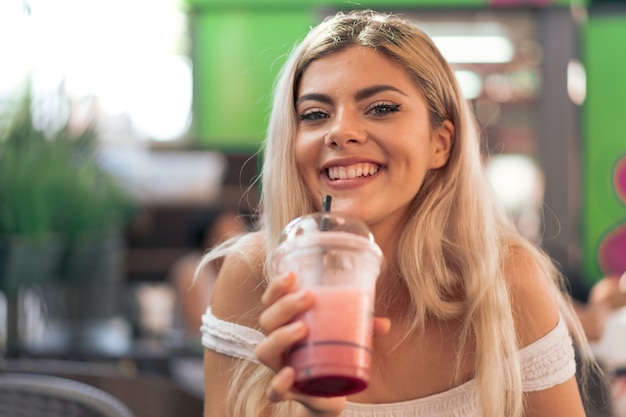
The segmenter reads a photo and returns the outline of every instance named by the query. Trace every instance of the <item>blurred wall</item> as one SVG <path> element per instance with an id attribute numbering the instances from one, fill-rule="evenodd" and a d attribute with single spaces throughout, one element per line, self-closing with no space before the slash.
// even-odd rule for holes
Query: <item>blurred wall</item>
<path id="1" fill-rule="evenodd" d="M 257 151 L 263 138 L 271 103 L 271 91 L 273 83 L 287 53 L 298 39 L 302 38 L 310 25 L 317 23 L 305 9 L 291 8 L 248 9 L 244 7 L 212 5 L 195 5 L 191 16 L 193 45 L 192 50 L 194 93 L 192 132 L 200 144 L 228 151 Z"/>
<path id="2" fill-rule="evenodd" d="M 587 97 L 583 111 L 581 226 L 583 267 L 586 276 L 594 280 L 605 274 L 620 274 L 626 271 L 626 50 L 626 6 L 620 11 L 610 10 L 591 13 L 583 33 L 583 56 L 587 72 Z"/>

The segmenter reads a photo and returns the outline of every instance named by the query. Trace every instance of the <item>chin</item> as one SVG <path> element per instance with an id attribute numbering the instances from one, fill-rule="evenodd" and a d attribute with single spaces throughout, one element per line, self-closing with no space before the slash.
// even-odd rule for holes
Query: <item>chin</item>
<path id="1" fill-rule="evenodd" d="M 367 223 L 368 216 L 367 209 L 367 203 L 365 202 L 348 199 L 333 199 L 331 211 L 336 212 L 353 217 L 357 218 Z"/>

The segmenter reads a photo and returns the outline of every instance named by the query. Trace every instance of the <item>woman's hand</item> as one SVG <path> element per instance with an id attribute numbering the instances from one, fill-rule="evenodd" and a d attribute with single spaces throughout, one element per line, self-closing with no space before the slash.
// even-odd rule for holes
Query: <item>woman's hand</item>
<path id="1" fill-rule="evenodd" d="M 260 326 L 266 337 L 257 347 L 255 352 L 258 359 L 274 371 L 275 375 L 270 384 L 267 391 L 268 398 L 273 402 L 292 400 L 296 401 L 303 405 L 310 415 L 319 417 L 339 416 L 344 409 L 347 397 L 334 397 L 330 398 L 306 395 L 294 389 L 295 375 L 295 370 L 286 363 L 287 354 L 295 344 L 306 337 L 308 330 L 306 324 L 296 318 L 312 308 L 314 301 L 314 296 L 310 291 L 298 290 L 295 285 L 295 275 L 291 273 L 283 277 L 271 281 L 262 297 L 262 302 L 264 310 L 259 319 Z M 389 319 L 377 318 L 374 322 L 374 334 L 384 334 L 389 330 L 390 324 Z"/>

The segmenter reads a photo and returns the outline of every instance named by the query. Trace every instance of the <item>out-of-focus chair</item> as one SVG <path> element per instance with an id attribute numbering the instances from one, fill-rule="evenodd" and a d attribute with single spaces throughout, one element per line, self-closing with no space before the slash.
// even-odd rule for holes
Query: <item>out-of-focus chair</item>
<path id="1" fill-rule="evenodd" d="M 134 417 L 133 413 L 120 401 L 108 393 L 100 389 L 84 383 L 61 377 L 31 373 L 16 373 L 6 372 L 0 374 L 0 417 Z"/>
<path id="2" fill-rule="evenodd" d="M 33 359 L 28 358 L 5 360 L 0 359 L 0 375 L 9 374 L 33 374 L 60 378 L 85 384 L 91 387 L 98 389 L 115 398 L 131 411 L 133 417 L 197 417 L 203 414 L 203 400 L 196 395 L 183 388 L 171 379 L 158 374 L 140 373 L 130 364 L 125 361 L 103 362 L 84 362 L 68 360 Z M 46 417 L 75 416 L 71 414 L 54 414 L 46 412 L 42 414 L 6 414 L 1 407 L 5 404 L 0 393 L 0 417 L 24 417 L 39 416 Z M 102 417 L 101 413 L 88 416 Z"/>

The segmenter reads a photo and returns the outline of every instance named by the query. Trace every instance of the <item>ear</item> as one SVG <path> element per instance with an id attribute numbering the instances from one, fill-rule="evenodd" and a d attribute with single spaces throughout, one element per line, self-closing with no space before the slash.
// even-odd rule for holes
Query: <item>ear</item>
<path id="1" fill-rule="evenodd" d="M 445 120 L 441 125 L 432 132 L 431 139 L 431 152 L 430 169 L 436 169 L 445 165 L 449 158 L 452 146 L 453 146 L 455 135 L 455 127 L 450 120 Z"/>

